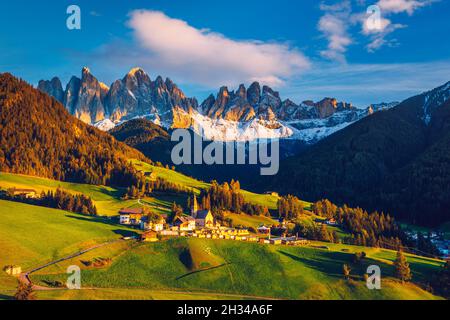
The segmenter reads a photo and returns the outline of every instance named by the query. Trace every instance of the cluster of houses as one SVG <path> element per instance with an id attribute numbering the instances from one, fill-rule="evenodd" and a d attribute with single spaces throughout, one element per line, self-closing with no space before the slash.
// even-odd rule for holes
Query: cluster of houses
<path id="1" fill-rule="evenodd" d="M 441 258 L 448 261 L 450 260 L 450 240 L 448 240 L 442 232 L 438 232 L 432 231 L 429 235 L 431 243 L 438 249 Z M 406 230 L 406 234 L 413 240 L 417 241 L 418 239 L 418 234 L 416 231 Z"/>
<path id="2" fill-rule="evenodd" d="M 167 222 L 167 215 L 160 215 L 156 221 L 149 221 L 148 216 L 144 214 L 144 210 L 140 208 L 123 209 L 119 211 L 120 216 L 119 220 L 121 225 L 129 225 L 137 227 L 144 231 L 141 237 L 142 241 L 154 242 L 158 241 L 159 237 L 190 237 L 210 239 L 217 239 L 241 241 L 279 245 L 279 244 L 292 245 L 304 245 L 309 242 L 305 239 L 300 239 L 296 237 L 286 238 L 288 237 L 271 238 L 271 228 L 264 226 L 258 227 L 258 233 L 265 237 L 250 234 L 249 230 L 244 228 L 231 228 L 223 226 L 215 220 L 213 215 L 210 210 L 199 210 L 196 198 L 194 197 L 192 202 L 191 215 L 176 216 L 170 225 Z"/>
<path id="3" fill-rule="evenodd" d="M 433 244 L 438 250 L 442 258 L 446 260 L 450 260 L 450 240 L 444 238 L 444 235 L 436 232 L 432 232 L 430 236 L 431 236 L 431 241 Z"/>

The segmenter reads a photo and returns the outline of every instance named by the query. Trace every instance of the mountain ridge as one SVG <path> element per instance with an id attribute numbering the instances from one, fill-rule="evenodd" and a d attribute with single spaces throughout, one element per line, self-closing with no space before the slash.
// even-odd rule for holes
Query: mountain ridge
<path id="1" fill-rule="evenodd" d="M 327 198 L 339 204 L 357 205 L 373 210 L 383 210 L 414 223 L 434 225 L 450 220 L 450 174 L 448 170 L 450 162 L 450 87 L 448 83 L 437 88 L 407 99 L 392 109 L 367 117 L 324 139 L 301 154 L 287 159 L 280 164 L 280 173 L 270 181 L 262 179 L 256 185 L 267 187 L 286 193 L 300 195 L 307 200 L 322 197 Z"/>
<path id="2" fill-rule="evenodd" d="M 339 102 L 333 98 L 325 98 L 319 102 L 305 101 L 297 105 L 289 99 L 282 100 L 278 92 L 267 86 L 262 86 L 256 81 L 247 88 L 243 83 L 235 90 L 230 91 L 226 86 L 220 88 L 216 95 L 211 94 L 200 105 L 196 98 L 188 98 L 171 79 L 158 76 L 153 82 L 143 68 L 133 68 L 121 79 L 114 81 L 110 87 L 103 84 L 91 74 L 89 69 L 84 67 L 81 78 L 72 77 L 67 85 L 63 95 L 61 94 L 62 86 L 56 77 L 49 81 L 40 80 L 38 89 L 54 97 L 66 106 L 70 113 L 85 122 L 96 126 L 104 130 L 111 130 L 115 125 L 134 118 L 145 117 L 166 128 L 191 128 L 199 133 L 201 128 L 208 128 L 206 138 L 215 140 L 226 139 L 227 134 L 231 140 L 254 140 L 258 138 L 288 138 L 302 140 L 308 143 L 314 143 L 330 133 L 373 113 L 379 111 L 371 106 L 365 109 L 359 109 L 346 102 Z M 313 120 L 318 121 L 319 130 L 313 134 L 306 130 Z M 392 104 L 385 104 L 388 109 Z"/>

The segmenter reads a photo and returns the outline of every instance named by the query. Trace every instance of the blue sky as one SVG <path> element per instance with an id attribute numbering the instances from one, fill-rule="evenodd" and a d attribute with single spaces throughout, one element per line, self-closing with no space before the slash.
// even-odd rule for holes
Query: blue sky
<path id="1" fill-rule="evenodd" d="M 289 98 L 295 102 L 332 96 L 364 107 L 371 103 L 399 100 L 432 88 L 450 80 L 450 23 L 448 19 L 450 4 L 447 0 L 352 0 L 330 1 L 303 0 L 251 1 L 215 1 L 155 0 L 112 1 L 43 1 L 35 2 L 17 0 L 0 5 L 0 71 L 13 73 L 34 84 L 43 79 L 59 76 L 65 84 L 72 75 L 79 75 L 83 66 L 88 66 L 94 75 L 107 84 L 125 75 L 131 67 L 142 66 L 153 79 L 158 75 L 171 77 L 189 96 L 195 96 L 201 100 L 211 93 L 215 93 L 221 85 L 235 86 L 255 80 L 269 84 L 279 90 L 284 98 Z M 81 8 L 81 30 L 68 30 L 66 26 L 66 9 L 72 3 Z M 367 8 L 375 3 L 381 9 L 378 29 L 367 28 Z"/>

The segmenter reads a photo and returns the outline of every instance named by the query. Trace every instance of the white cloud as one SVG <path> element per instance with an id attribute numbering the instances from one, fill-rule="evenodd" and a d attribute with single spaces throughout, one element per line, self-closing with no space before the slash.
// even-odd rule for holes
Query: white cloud
<path id="1" fill-rule="evenodd" d="M 346 61 L 345 54 L 349 45 L 354 42 L 350 32 L 354 25 L 361 25 L 361 33 L 365 36 L 367 36 L 369 41 L 366 47 L 368 52 L 373 52 L 384 46 L 393 46 L 398 44 L 397 39 L 389 39 L 388 36 L 396 30 L 407 27 L 406 25 L 395 23 L 392 21 L 390 16 L 401 13 L 405 13 L 412 15 L 416 10 L 441 0 L 379 0 L 376 3 L 379 9 L 378 27 L 374 28 L 369 25 L 373 20 L 373 12 L 360 12 L 361 8 L 354 11 L 349 0 L 345 0 L 329 5 L 322 3 L 320 5 L 320 9 L 326 13 L 319 19 L 318 28 L 328 40 L 328 48 L 320 53 L 328 59 L 342 62 Z M 367 3 L 363 0 L 356 0 L 356 4 L 360 7 Z"/>
<path id="2" fill-rule="evenodd" d="M 435 1 L 432 0 L 381 0 L 376 4 L 379 6 L 383 13 L 387 14 L 392 13 L 401 13 L 406 12 L 411 15 L 419 8 L 426 6 Z"/>
<path id="3" fill-rule="evenodd" d="M 381 33 L 387 30 L 392 24 L 390 20 L 382 17 L 381 16 L 378 22 L 378 26 L 375 28 L 372 26 L 370 20 L 366 18 L 364 18 L 362 22 L 363 30 L 363 34 L 368 35 L 372 34 Z"/>
<path id="4" fill-rule="evenodd" d="M 223 35 L 204 29 L 198 29 L 191 26 L 186 21 L 170 18 L 160 11 L 139 10 L 131 12 L 128 24 L 133 30 L 136 41 L 141 48 L 139 60 L 147 67 L 162 69 L 168 74 L 182 78 L 186 81 L 207 85 L 234 85 L 246 81 L 261 80 L 270 85 L 279 85 L 294 74 L 298 74 L 309 67 L 309 61 L 300 51 L 285 44 L 246 40 L 232 40 Z"/>
<path id="5" fill-rule="evenodd" d="M 320 18 L 318 25 L 318 29 L 328 41 L 328 46 L 326 50 L 321 51 L 322 56 L 331 60 L 336 60 L 341 62 L 345 62 L 345 55 L 347 48 L 353 41 L 348 32 L 349 23 L 350 21 L 351 5 L 349 1 L 344 1 L 331 5 L 325 5 L 323 2 L 320 6 L 320 10 L 327 12 Z"/>
<path id="6" fill-rule="evenodd" d="M 435 0 L 378 0 L 377 5 L 380 9 L 377 28 L 370 28 L 369 25 L 371 21 L 368 14 L 361 20 L 362 26 L 362 33 L 370 38 L 370 42 L 366 47 L 369 52 L 373 52 L 386 45 L 391 46 L 397 44 L 397 39 L 392 39 L 388 40 L 387 36 L 395 31 L 395 30 L 408 27 L 406 25 L 393 23 L 390 19 L 386 18 L 385 16 L 406 12 L 411 16 L 415 10 L 430 4 Z"/>
<path id="7" fill-rule="evenodd" d="M 387 36 L 393 32 L 398 29 L 404 28 L 407 26 L 400 24 L 395 24 L 389 19 L 380 16 L 376 27 L 372 26 L 373 22 L 367 18 L 367 15 L 358 15 L 358 19 L 362 26 L 362 34 L 363 34 L 369 37 L 370 41 L 366 47 L 369 52 L 373 52 L 377 50 L 386 45 L 393 46 L 398 43 L 396 39 L 387 39 Z"/>

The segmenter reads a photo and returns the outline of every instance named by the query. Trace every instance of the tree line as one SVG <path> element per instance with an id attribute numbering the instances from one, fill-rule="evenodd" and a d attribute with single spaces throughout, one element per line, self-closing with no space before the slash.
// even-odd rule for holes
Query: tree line
<path id="1" fill-rule="evenodd" d="M 200 208 L 206 210 L 210 210 L 214 212 L 229 211 L 240 214 L 242 213 L 253 216 L 264 215 L 269 215 L 269 211 L 268 208 L 263 206 L 252 204 L 246 201 L 241 191 L 239 180 L 238 182 L 233 180 L 229 183 L 225 182 L 221 185 L 216 181 L 211 181 L 211 187 L 207 190 L 202 190 L 200 196 Z"/>
<path id="2" fill-rule="evenodd" d="M 71 115 L 59 102 L 9 74 L 0 74 L 0 171 L 37 176 L 63 181 L 120 187 L 128 187 L 136 174 L 135 170 L 129 164 L 127 159 L 138 159 L 152 163 L 139 152 L 116 140 L 112 136 L 82 122 Z"/>
<path id="3" fill-rule="evenodd" d="M 299 216 L 304 214 L 304 207 L 302 202 L 297 197 L 290 195 L 288 195 L 288 196 L 280 198 L 277 205 L 279 217 L 282 218 L 289 220 L 293 220 L 298 218 Z"/>
<path id="4" fill-rule="evenodd" d="M 13 201 L 23 203 L 50 208 L 63 210 L 86 215 L 97 215 L 97 209 L 91 198 L 82 194 L 73 195 L 65 191 L 58 188 L 55 192 L 52 191 L 42 192 L 38 198 L 29 198 L 22 196 L 14 196 L 14 189 L 10 189 L 5 192 L 0 192 L 0 197 L 4 200 Z"/>
<path id="5" fill-rule="evenodd" d="M 150 180 L 146 179 L 144 175 L 138 173 L 135 175 L 135 179 L 128 188 L 124 196 L 124 199 L 138 199 L 146 196 L 150 196 L 156 192 L 168 193 L 179 194 L 191 194 L 192 190 L 180 184 L 177 184 L 166 180 L 160 177 L 157 177 L 156 180 Z"/>
<path id="6" fill-rule="evenodd" d="M 309 224 L 297 220 L 296 226 L 294 231 L 310 239 L 328 242 L 343 242 L 354 245 L 374 247 L 384 247 L 392 249 L 397 249 L 401 248 L 403 244 L 407 243 L 407 236 L 399 227 L 391 215 L 377 212 L 377 211 L 370 213 L 360 208 L 352 208 L 345 205 L 341 207 L 337 206 L 327 199 L 323 199 L 312 204 L 311 209 L 313 214 L 326 219 L 334 219 L 338 225 L 350 234 L 350 235 L 342 239 L 335 230 L 329 230 L 323 222 L 321 225 L 315 223 Z M 281 197 L 278 204 L 279 214 L 282 217 L 286 217 L 294 220 L 304 213 L 303 208 L 299 199 L 293 196 Z"/>

